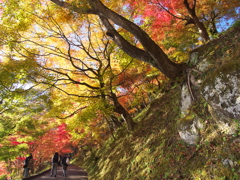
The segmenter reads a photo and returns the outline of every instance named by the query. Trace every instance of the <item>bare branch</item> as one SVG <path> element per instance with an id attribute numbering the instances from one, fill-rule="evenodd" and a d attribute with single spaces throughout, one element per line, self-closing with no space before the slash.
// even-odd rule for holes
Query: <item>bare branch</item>
<path id="1" fill-rule="evenodd" d="M 76 114 L 80 111 L 88 107 L 86 106 L 79 108 L 72 113 L 64 117 L 56 116 L 57 118 L 62 119 L 66 119 Z"/>

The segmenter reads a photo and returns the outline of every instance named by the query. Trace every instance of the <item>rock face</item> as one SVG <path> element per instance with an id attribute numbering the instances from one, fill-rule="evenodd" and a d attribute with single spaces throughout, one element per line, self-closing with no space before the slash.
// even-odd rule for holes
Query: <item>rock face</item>
<path id="1" fill-rule="evenodd" d="M 201 130 L 204 126 L 199 117 L 194 116 L 194 114 L 190 115 L 186 115 L 185 118 L 181 119 L 178 126 L 178 131 L 180 138 L 186 142 L 188 144 L 197 144 L 199 140 L 199 135 Z"/>
<path id="2" fill-rule="evenodd" d="M 226 134 L 231 135 L 235 134 L 237 131 L 239 126 L 239 122 L 238 120 L 234 120 L 226 116 L 220 111 L 216 110 L 210 106 L 209 105 L 208 109 L 214 121 L 214 122 L 218 127 L 220 131 Z"/>
<path id="3" fill-rule="evenodd" d="M 192 103 L 191 95 L 190 94 L 188 88 L 186 84 L 185 83 L 182 87 L 181 92 L 181 112 L 184 116 L 185 115 L 187 114 Z"/>
<path id="4" fill-rule="evenodd" d="M 238 62 L 232 62 L 220 68 L 215 72 L 208 77 L 203 84 L 201 89 L 203 97 L 205 98 L 208 103 L 214 110 L 215 111 L 219 112 L 228 118 L 233 119 L 240 121 L 240 63 Z"/>
<path id="5" fill-rule="evenodd" d="M 208 75 L 202 83 L 202 79 L 195 79 L 195 82 L 201 82 L 196 85 L 199 87 L 201 86 L 199 95 L 203 97 L 207 102 L 209 111 L 214 121 L 213 123 L 217 125 L 220 131 L 226 134 L 235 134 L 240 126 L 240 61 L 232 61 L 227 63 L 226 63 L 216 70 Z M 186 84 L 182 86 L 181 109 L 183 117 L 179 122 L 178 127 L 178 132 L 182 140 L 189 144 L 197 144 L 198 140 L 200 137 L 199 133 L 203 127 L 200 120 L 196 116 L 192 118 L 187 117 L 187 113 L 190 113 L 190 109 L 193 101 L 192 101 Z M 205 72 L 209 63 L 205 59 L 198 63 L 196 67 L 202 71 L 200 72 Z M 186 118 L 188 118 L 188 122 L 186 125 Z M 195 60 L 196 58 L 196 54 L 194 54 Z"/>
<path id="6" fill-rule="evenodd" d="M 193 50 L 190 54 L 188 64 L 190 68 L 186 70 L 186 78 L 182 85 L 181 94 L 181 119 L 178 119 L 178 133 L 182 140 L 189 144 L 195 144 L 203 142 L 206 140 L 206 134 L 211 134 L 217 132 L 221 132 L 222 135 L 234 135 L 230 137 L 239 136 L 240 128 L 240 58 L 239 47 L 240 43 L 239 25 L 237 25 L 222 36 L 211 41 Z"/>

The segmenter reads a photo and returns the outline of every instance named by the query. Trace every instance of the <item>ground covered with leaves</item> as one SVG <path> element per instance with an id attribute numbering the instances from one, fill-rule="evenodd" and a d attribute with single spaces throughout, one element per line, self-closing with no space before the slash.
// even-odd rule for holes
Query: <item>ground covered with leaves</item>
<path id="1" fill-rule="evenodd" d="M 118 130 L 115 134 L 115 139 L 111 137 L 99 148 L 91 152 L 86 153 L 86 156 L 80 156 L 75 159 L 76 163 L 85 168 L 89 175 L 89 179 L 96 180 L 144 180 L 195 179 L 202 179 L 207 180 L 213 179 L 234 180 L 240 179 L 240 144 L 237 140 L 240 134 L 240 128 L 235 135 L 227 135 L 218 130 L 217 126 L 213 122 L 206 103 L 203 98 L 199 97 L 189 112 L 189 116 L 200 116 L 205 124 L 204 128 L 201 132 L 201 138 L 197 145 L 188 145 L 180 139 L 177 128 L 178 121 L 182 119 L 180 111 L 180 103 L 181 83 L 174 86 L 165 86 L 164 93 L 160 92 L 153 102 L 139 114 L 134 119 L 138 123 L 134 131 L 130 133 L 124 128 Z M 229 61 L 240 60 L 239 49 L 239 36 L 240 28 L 239 23 L 218 38 L 199 48 L 194 51 L 199 53 L 200 56 L 204 56 L 209 58 L 215 63 L 209 67 L 209 73 Z M 231 159 L 234 165 L 223 163 L 227 159 Z"/>

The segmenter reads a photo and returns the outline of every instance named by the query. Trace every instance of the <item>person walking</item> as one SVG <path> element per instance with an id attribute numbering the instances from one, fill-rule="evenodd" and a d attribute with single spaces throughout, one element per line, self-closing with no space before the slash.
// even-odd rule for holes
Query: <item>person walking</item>
<path id="1" fill-rule="evenodd" d="M 68 154 L 65 154 L 64 157 L 63 157 L 61 162 L 62 164 L 63 177 L 66 177 L 66 174 L 67 168 L 69 164 L 70 163 Z"/>
<path id="2" fill-rule="evenodd" d="M 60 160 L 60 156 L 57 151 L 56 153 L 55 151 L 55 153 L 52 158 L 52 163 L 51 172 L 50 176 L 52 177 L 52 176 L 56 177 L 57 173 L 57 168 L 59 164 Z"/>
<path id="3" fill-rule="evenodd" d="M 23 169 L 24 167 L 24 178 L 27 177 L 31 176 L 30 175 L 29 171 L 31 170 L 32 175 L 33 173 L 33 169 L 34 163 L 32 154 L 31 154 L 25 159 Z"/>

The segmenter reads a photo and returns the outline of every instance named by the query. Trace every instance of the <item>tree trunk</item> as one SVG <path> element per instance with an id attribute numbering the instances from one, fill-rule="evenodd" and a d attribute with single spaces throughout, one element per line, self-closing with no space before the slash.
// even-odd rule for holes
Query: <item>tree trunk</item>
<path id="1" fill-rule="evenodd" d="M 193 18 L 193 19 L 200 32 L 201 36 L 205 41 L 209 41 L 210 40 L 209 35 L 203 23 L 199 21 L 199 19 L 196 15 L 191 17 Z"/>
<path id="2" fill-rule="evenodd" d="M 49 0 L 60 6 L 76 12 L 82 14 L 94 14 L 98 16 L 106 28 L 108 32 L 106 34 L 110 36 L 117 45 L 126 53 L 132 57 L 150 64 L 155 67 L 159 70 L 165 75 L 169 78 L 175 80 L 185 72 L 186 65 L 174 63 L 168 57 L 162 50 L 149 36 L 149 35 L 138 26 L 132 22 L 120 15 L 106 7 L 100 0 L 90 0 L 88 1 L 90 8 L 82 7 L 84 8 L 74 6 L 68 3 L 57 0 Z M 109 21 L 109 20 L 115 24 L 125 29 L 129 32 L 136 38 L 137 38 L 144 48 L 144 50 L 137 47 L 133 45 L 121 36 L 114 27 Z"/>
<path id="3" fill-rule="evenodd" d="M 122 123 L 117 119 L 118 118 L 112 115 L 111 116 L 111 120 L 112 120 L 114 124 L 117 128 L 122 127 Z"/>
<path id="4" fill-rule="evenodd" d="M 210 40 L 209 35 L 204 25 L 199 19 L 196 14 L 195 7 L 196 9 L 196 0 L 193 1 L 192 9 L 190 6 L 188 2 L 188 0 L 184 0 L 184 4 L 192 18 L 194 22 L 194 23 L 198 28 L 200 32 L 201 36 L 205 41 L 209 41 Z"/>
<path id="5" fill-rule="evenodd" d="M 115 108 L 115 110 L 114 111 L 122 115 L 122 116 L 126 122 L 128 130 L 131 131 L 134 129 L 134 125 L 136 124 L 133 120 L 131 116 L 126 110 L 119 102 L 116 95 L 113 92 L 111 93 Z"/>
<path id="6" fill-rule="evenodd" d="M 215 35 L 218 34 L 217 27 L 216 26 L 215 19 L 217 16 L 213 10 L 211 13 L 211 18 L 209 26 L 210 32 L 213 37 Z"/>
<path id="7" fill-rule="evenodd" d="M 125 113 L 122 114 L 122 117 L 125 121 L 127 125 L 128 130 L 131 131 L 134 129 L 135 123 L 135 121 L 134 123 L 131 116 L 126 110 Z"/>

